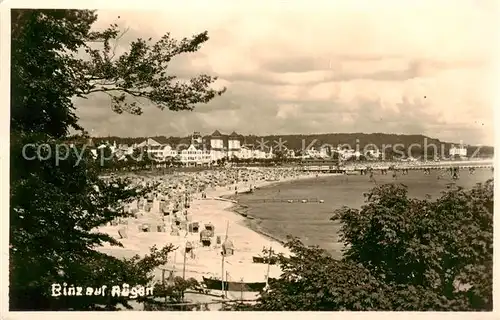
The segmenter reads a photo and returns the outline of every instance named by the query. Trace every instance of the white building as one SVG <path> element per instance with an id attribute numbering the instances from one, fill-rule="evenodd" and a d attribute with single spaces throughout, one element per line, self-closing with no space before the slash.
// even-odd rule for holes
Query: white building
<path id="1" fill-rule="evenodd" d="M 303 159 L 321 158 L 325 158 L 328 157 L 328 149 L 325 147 L 323 147 L 318 150 L 317 150 L 313 147 L 312 147 L 309 149 L 304 151 L 303 155 L 302 156 Z"/>
<path id="2" fill-rule="evenodd" d="M 142 142 L 139 146 L 140 147 L 145 147 L 148 155 L 153 159 L 157 159 L 159 160 L 163 159 L 163 150 L 164 146 L 160 143 L 153 139 L 149 138 L 145 141 L 146 145 L 144 146 Z"/>
<path id="3" fill-rule="evenodd" d="M 241 146 L 239 154 L 237 156 L 238 158 L 243 159 L 249 159 L 254 158 L 254 155 L 253 150 L 245 146 Z"/>
<path id="4" fill-rule="evenodd" d="M 224 147 L 224 142 L 223 137 L 220 132 L 217 130 L 209 137 L 210 141 L 210 150 L 212 161 L 216 161 L 223 158 L 227 156 L 226 151 Z"/>
<path id="5" fill-rule="evenodd" d="M 359 151 L 355 151 L 354 149 L 348 148 L 338 148 L 337 151 L 341 157 L 342 159 L 347 160 L 353 158 L 358 158 L 361 156 L 361 152 Z"/>
<path id="6" fill-rule="evenodd" d="M 184 165 L 189 166 L 194 166 L 209 165 L 212 161 L 212 157 L 209 151 L 201 149 L 196 148 L 192 143 L 188 148 L 181 151 L 180 154 L 180 160 Z"/>
<path id="7" fill-rule="evenodd" d="M 329 154 L 329 150 L 330 151 L 328 147 L 324 146 L 322 146 L 321 148 L 320 146 L 319 153 L 319 157 L 322 158 L 327 158 Z"/>
<path id="8" fill-rule="evenodd" d="M 366 158 L 367 156 L 367 159 L 376 160 L 381 158 L 382 154 L 379 149 L 373 149 L 369 150 L 366 150 L 365 155 Z"/>
<path id="9" fill-rule="evenodd" d="M 229 159 L 233 158 L 246 159 L 268 159 L 274 157 L 271 147 L 269 151 L 259 150 L 242 145 L 241 136 L 234 132 L 229 135 L 223 135 L 217 130 L 209 136 L 204 137 L 198 132 L 194 132 L 189 141 L 185 141 L 177 145 L 173 145 L 168 143 L 162 143 L 155 139 L 149 138 L 138 144 L 135 144 L 127 149 L 123 148 L 123 154 L 132 154 L 135 149 L 140 148 L 144 149 L 151 158 L 159 161 L 171 158 L 178 158 L 182 164 L 189 166 L 210 165 L 224 158 Z"/>
<path id="10" fill-rule="evenodd" d="M 287 149 L 286 152 L 286 156 L 290 158 L 295 158 L 296 154 L 295 156 L 295 151 L 292 149 Z"/>
<path id="11" fill-rule="evenodd" d="M 170 158 L 174 158 L 179 154 L 177 150 L 170 145 L 168 144 L 164 146 L 163 145 L 162 153 L 163 151 L 162 155 L 164 159 Z"/>
<path id="12" fill-rule="evenodd" d="M 241 157 L 239 156 L 241 149 L 241 143 L 239 139 L 240 138 L 238 134 L 234 131 L 229 135 L 228 140 L 228 150 L 227 154 L 229 159 L 236 157 Z"/>
<path id="13" fill-rule="evenodd" d="M 253 150 L 251 152 L 252 155 L 251 158 L 258 159 L 264 159 L 268 158 L 268 153 L 265 152 L 265 151 L 257 149 Z"/>
<path id="14" fill-rule="evenodd" d="M 467 155 L 467 148 L 463 146 L 458 147 L 452 146 L 449 151 L 450 156 L 453 157 L 453 156 L 466 157 Z"/>

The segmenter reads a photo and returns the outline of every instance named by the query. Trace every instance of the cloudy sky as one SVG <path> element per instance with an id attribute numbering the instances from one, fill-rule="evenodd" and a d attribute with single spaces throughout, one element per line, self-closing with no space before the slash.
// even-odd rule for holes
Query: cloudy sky
<path id="1" fill-rule="evenodd" d="M 207 30 L 210 38 L 199 52 L 182 56 L 172 63 L 172 71 L 182 75 L 206 73 L 219 77 L 216 87 L 227 87 L 227 93 L 207 104 L 198 106 L 194 112 L 159 111 L 154 105 L 144 105 L 144 115 L 138 116 L 113 114 L 107 96 L 94 96 L 87 100 L 76 100 L 77 112 L 84 127 L 95 135 L 144 136 L 153 135 L 184 136 L 196 131 L 208 134 L 217 129 L 224 133 L 266 134 L 350 132 L 422 133 L 442 140 L 475 144 L 493 144 L 493 108 L 494 80 L 493 65 L 496 22 L 494 1 L 443 0 L 395 1 L 353 1 L 324 3 L 280 1 L 274 5 L 225 3 L 213 1 L 204 6 L 167 6 L 150 11 L 100 10 L 96 27 L 100 28 L 114 22 L 130 30 L 121 41 L 125 47 L 133 37 L 157 38 L 169 31 L 177 39 Z"/>

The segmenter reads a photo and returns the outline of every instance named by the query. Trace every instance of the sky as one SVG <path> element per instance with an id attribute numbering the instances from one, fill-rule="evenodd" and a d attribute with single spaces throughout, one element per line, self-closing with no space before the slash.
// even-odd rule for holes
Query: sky
<path id="1" fill-rule="evenodd" d="M 375 132 L 406 134 L 423 134 L 443 141 L 493 145 L 493 112 L 495 77 L 493 70 L 497 27 L 495 1 L 442 0 L 396 1 L 354 1 L 306 2 L 281 1 L 271 4 L 228 2 L 212 2 L 206 6 L 169 5 L 151 10 L 99 10 L 95 28 L 99 29 L 115 22 L 123 29 L 130 28 L 119 44 L 124 49 L 135 37 L 159 39 L 166 32 L 179 39 L 207 30 L 210 38 L 198 52 L 182 55 L 172 61 L 169 71 L 184 77 L 204 73 L 219 77 L 213 88 L 227 87 L 226 93 L 207 104 L 197 106 L 195 111 L 172 112 L 147 104 L 143 105 L 144 114 L 140 116 L 112 113 L 110 99 L 105 95 L 95 95 L 86 100 L 76 99 L 75 104 L 83 126 L 94 136 L 186 136 L 197 130 L 208 135 L 217 129 L 226 134 L 233 132 L 256 135 L 324 133 Z"/>

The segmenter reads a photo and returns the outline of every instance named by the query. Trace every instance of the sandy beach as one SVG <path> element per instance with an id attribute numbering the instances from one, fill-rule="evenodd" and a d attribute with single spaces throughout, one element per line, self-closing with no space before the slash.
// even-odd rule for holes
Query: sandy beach
<path id="1" fill-rule="evenodd" d="M 214 226 L 214 240 L 209 247 L 202 246 L 199 233 L 188 232 L 188 230 L 180 230 L 178 235 L 171 235 L 169 226 L 173 224 L 172 214 L 164 218 L 160 211 L 160 202 L 155 199 L 152 204 L 152 208 L 148 213 L 140 209 L 138 218 L 132 218 L 117 225 L 111 225 L 100 228 L 99 231 L 107 233 L 113 236 L 123 244 L 123 248 L 108 246 L 100 247 L 101 251 L 117 257 L 130 257 L 136 254 L 142 256 L 148 253 L 153 245 L 160 247 L 170 243 L 179 248 L 169 258 L 169 263 L 161 269 L 166 269 L 166 278 L 172 273 L 176 276 L 183 276 L 187 279 L 192 277 L 201 282 L 203 277 L 220 279 L 224 273 L 224 281 L 241 282 L 266 282 L 267 275 L 271 278 L 279 277 L 281 272 L 278 266 L 253 262 L 253 256 L 261 256 L 264 248 L 272 248 L 274 252 L 287 254 L 288 250 L 279 242 L 248 228 L 245 223 L 246 218 L 232 210 L 235 205 L 235 201 L 227 199 L 221 197 L 235 194 L 235 189 L 241 192 L 248 191 L 251 186 L 258 188 L 273 184 L 302 179 L 315 178 L 316 174 L 306 174 L 298 173 L 292 176 L 281 178 L 277 181 L 243 181 L 209 189 L 205 191 L 205 197 L 200 193 L 194 193 L 190 204 L 185 213 L 187 221 L 194 221 L 199 222 L 201 230 L 206 223 Z M 222 264 L 222 244 L 215 241 L 219 237 L 223 243 L 227 235 L 234 246 L 233 254 L 224 257 L 224 268 Z M 256 298 L 257 292 L 239 292 L 227 291 L 227 299 L 251 299 Z M 191 243 L 193 249 L 186 255 L 185 270 L 183 253 L 187 242 Z M 142 232 L 139 227 L 147 222 L 151 227 L 150 232 Z M 155 272 L 155 280 L 162 281 L 162 270 L 158 268 Z M 197 295 L 188 299 L 199 302 L 207 299 Z M 126 228 L 126 238 L 120 239 L 118 231 Z M 164 226 L 167 232 L 157 232 L 157 226 Z M 211 293 L 219 295 L 220 291 Z"/>

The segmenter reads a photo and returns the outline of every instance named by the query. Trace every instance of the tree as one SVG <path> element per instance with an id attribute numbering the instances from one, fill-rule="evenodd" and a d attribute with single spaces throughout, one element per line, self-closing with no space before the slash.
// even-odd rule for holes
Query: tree
<path id="1" fill-rule="evenodd" d="M 115 161 L 112 149 L 108 146 L 107 145 L 103 145 L 103 146 L 97 149 L 96 152 L 97 156 L 96 157 L 96 161 L 103 169 L 107 169 L 112 168 L 115 162 Z"/>
<path id="2" fill-rule="evenodd" d="M 121 113 L 125 111 L 134 114 L 142 114 L 141 102 L 150 101 L 161 109 L 167 108 L 171 110 L 193 110 L 195 104 L 207 102 L 226 91 L 209 88 L 216 78 L 206 75 L 200 75 L 191 79 L 188 83 L 179 81 L 176 76 L 167 72 L 168 65 L 172 58 L 179 54 L 197 51 L 208 38 L 207 32 L 200 33 L 189 39 L 185 38 L 180 41 L 171 38 L 168 33 L 155 43 L 150 40 L 137 39 L 130 44 L 129 51 L 119 56 L 115 53 L 116 45 L 122 35 L 116 23 L 103 31 L 92 31 L 91 26 L 97 19 L 96 11 L 85 10 L 27 10 L 12 10 L 11 71 L 11 129 L 15 131 L 32 132 L 44 132 L 54 137 L 61 137 L 67 134 L 69 128 L 80 129 L 71 98 L 76 97 L 84 98 L 90 93 L 104 93 L 110 97 L 114 111 Z M 86 59 L 76 57 L 82 51 L 89 55 Z"/>
<path id="3" fill-rule="evenodd" d="M 94 310 L 104 308 L 111 311 L 120 303 L 126 305 L 126 298 L 94 297 L 74 298 L 50 297 L 52 283 L 65 283 L 84 286 L 125 282 L 152 286 L 152 269 L 167 262 L 167 254 L 174 249 L 170 244 L 160 249 L 153 248 L 150 254 L 143 258 L 119 259 L 101 253 L 95 249 L 104 243 L 121 244 L 112 237 L 96 231 L 97 227 L 127 215 L 122 206 L 150 190 L 131 186 L 129 180 L 116 178 L 105 180 L 100 178 L 103 168 L 93 160 L 87 147 L 83 144 L 69 148 L 64 139 L 70 128 L 83 130 L 78 123 L 72 98 L 85 96 L 91 93 L 109 94 L 114 110 L 118 113 L 125 111 L 140 115 L 140 107 L 128 101 L 127 97 L 148 100 L 162 108 L 174 110 L 191 110 L 195 104 L 207 102 L 224 91 L 209 88 L 215 78 L 203 74 L 194 78 L 187 84 L 176 82 L 176 77 L 166 73 L 168 63 L 174 55 L 196 51 L 208 38 L 206 32 L 178 42 L 166 35 L 154 44 L 140 39 L 132 43 L 129 51 L 116 58 L 110 43 L 121 36 L 116 24 L 101 32 L 92 31 L 91 27 L 97 18 L 96 12 L 87 10 L 12 10 L 11 110 L 10 259 L 10 310 Z M 86 59 L 76 57 L 82 50 L 90 56 Z M 44 156 L 36 155 L 36 149 Z"/>
<path id="4" fill-rule="evenodd" d="M 346 247 L 342 261 L 335 260 L 323 250 L 315 247 L 308 248 L 295 239 L 287 243 L 292 253 L 291 257 L 277 256 L 283 273 L 280 278 L 272 281 L 268 290 L 263 292 L 255 306 L 234 306 L 240 310 L 301 310 L 305 311 L 320 310 L 355 310 L 440 311 L 477 311 L 492 310 L 493 224 L 493 180 L 467 190 L 451 186 L 436 200 L 427 199 L 421 200 L 408 198 L 406 186 L 391 184 L 376 187 L 366 195 L 367 202 L 360 210 L 346 207 L 337 210 L 332 220 L 341 220 L 341 237 Z"/>
<path id="5" fill-rule="evenodd" d="M 493 250 L 493 182 L 489 181 L 467 191 L 452 185 L 437 201 L 409 199 L 406 187 L 399 185 L 388 185 L 377 187 L 368 196 L 370 201 L 360 211 L 346 208 L 339 210 L 335 215 L 343 224 L 341 233 L 345 244 L 350 246 L 345 253 L 345 260 L 361 263 L 375 276 L 390 284 L 421 286 L 444 297 L 450 301 L 467 297 L 468 302 L 463 308 L 474 310 L 490 309 L 492 305 L 492 280 Z"/>

